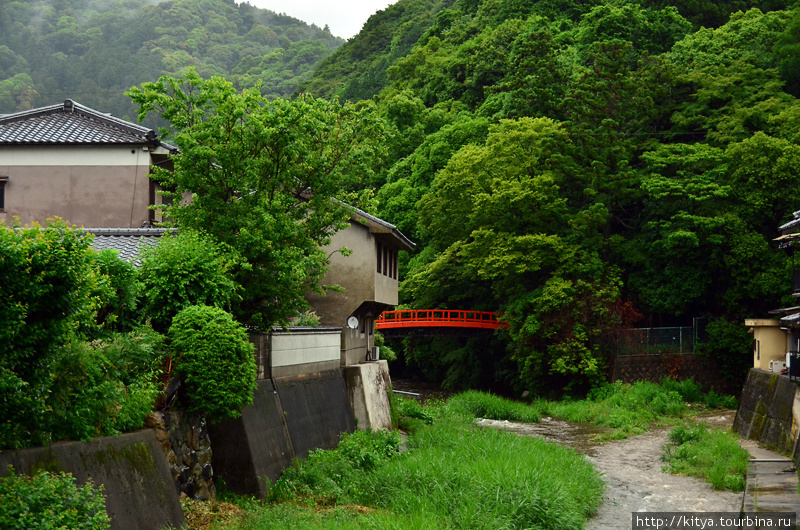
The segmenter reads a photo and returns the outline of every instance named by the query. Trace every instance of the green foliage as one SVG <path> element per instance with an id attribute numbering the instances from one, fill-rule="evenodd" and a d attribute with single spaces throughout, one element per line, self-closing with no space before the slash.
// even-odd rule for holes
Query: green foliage
<path id="1" fill-rule="evenodd" d="M 240 417 L 241 408 L 251 403 L 256 384 L 256 366 L 253 354 L 253 345 L 249 342 L 247 331 L 233 319 L 231 315 L 220 308 L 200 305 L 186 307 L 174 317 L 168 333 L 173 361 L 187 389 L 188 410 L 205 413 L 211 421 Z"/>
<path id="2" fill-rule="evenodd" d="M 152 373 L 142 373 L 123 382 L 119 379 L 116 368 L 102 352 L 102 345 L 90 345 L 83 340 L 107 334 L 119 321 L 112 317 L 125 314 L 131 303 L 132 278 L 130 269 L 112 262 L 113 256 L 97 256 L 90 248 L 91 240 L 78 229 L 57 220 L 45 227 L 0 227 L 0 293 L 6 301 L 0 308 L 1 361 L 0 382 L 5 399 L 0 402 L 0 448 L 17 448 L 44 444 L 63 439 L 83 439 L 140 427 L 155 395 Z"/>
<path id="3" fill-rule="evenodd" d="M 181 150 L 174 158 L 174 171 L 157 171 L 155 177 L 165 189 L 171 190 L 177 200 L 165 212 L 182 229 L 194 230 L 232 251 L 240 261 L 234 271 L 234 280 L 243 287 L 242 300 L 232 310 L 242 322 L 266 328 L 275 323 L 286 324 L 289 318 L 306 307 L 305 294 L 317 287 L 324 274 L 327 257 L 321 247 L 328 243 L 332 234 L 343 226 L 351 214 L 347 203 L 356 203 L 359 194 L 349 192 L 370 179 L 380 161 L 382 126 L 371 105 L 344 105 L 303 96 L 293 101 L 282 100 L 268 101 L 256 90 L 238 91 L 222 78 L 201 79 L 191 68 L 184 78 L 166 78 L 131 89 L 129 94 L 140 107 L 139 116 L 155 114 L 170 122 L 172 139 Z M 181 202 L 182 194 L 192 194 L 192 202 Z"/>
<path id="4" fill-rule="evenodd" d="M 666 462 L 669 473 L 704 478 L 716 490 L 742 491 L 745 486 L 745 480 L 750 458 L 748 452 L 739 446 L 737 435 L 719 430 L 709 429 L 707 424 L 702 423 L 692 426 L 676 426 L 669 434 L 670 445 L 665 446 L 662 460 Z"/>
<path id="5" fill-rule="evenodd" d="M 423 425 L 430 425 L 434 420 L 433 414 L 421 403 L 418 400 L 395 393 L 390 393 L 391 418 L 393 427 L 408 431 L 415 431 Z"/>
<path id="6" fill-rule="evenodd" d="M 219 246 L 197 232 L 182 230 L 179 235 L 164 236 L 156 247 L 143 250 L 141 269 L 139 275 L 142 288 L 142 298 L 141 309 L 145 318 L 149 319 L 156 330 L 164 332 L 168 329 L 175 315 L 185 308 L 194 305 L 210 305 L 230 310 L 232 303 L 238 300 L 236 284 L 233 279 L 233 270 L 237 260 Z"/>
<path id="7" fill-rule="evenodd" d="M 137 270 L 133 265 L 120 259 L 117 251 L 111 250 L 103 250 L 94 256 L 95 266 L 101 283 L 107 283 L 110 288 L 109 294 L 103 307 L 98 310 L 97 322 L 105 329 L 120 332 L 130 331 L 138 322 L 138 303 L 140 287 Z"/>
<path id="8" fill-rule="evenodd" d="M 287 501 L 299 499 L 312 501 L 316 498 L 324 499 L 324 504 L 334 504 L 340 502 L 346 502 L 358 493 L 358 475 L 371 472 L 399 453 L 400 435 L 394 431 L 377 430 L 379 431 L 359 431 L 344 434 L 338 448 L 334 450 L 317 449 L 309 453 L 308 458 L 298 463 L 296 467 L 286 469 L 281 477 L 270 490 L 270 501 Z"/>
<path id="9" fill-rule="evenodd" d="M 701 351 L 713 359 L 720 367 L 720 371 L 724 378 L 730 381 L 743 381 L 751 365 L 752 337 L 747 331 L 746 327 L 725 319 L 717 319 L 709 322 L 707 328 L 708 342 L 701 347 Z"/>
<path id="10" fill-rule="evenodd" d="M 315 66 L 345 41 L 327 31 L 288 16 L 255 7 L 248 2 L 236 3 L 225 0 L 184 0 L 156 3 L 139 0 L 104 2 L 81 0 L 66 3 L 36 0 L 28 2 L 3 2 L 0 6 L 0 114 L 51 104 L 79 94 L 81 103 L 119 117 L 135 117 L 135 108 L 124 95 L 126 88 L 166 75 L 178 75 L 189 65 L 193 65 L 206 76 L 226 75 L 241 88 L 253 86 L 255 79 L 261 79 L 263 94 L 269 97 L 289 97 L 300 83 L 308 78 Z"/>
<path id="11" fill-rule="evenodd" d="M 95 487 L 90 480 L 83 486 L 76 485 L 73 476 L 64 473 L 52 474 L 46 471 L 38 472 L 32 476 L 16 475 L 10 466 L 7 475 L 0 478 L 0 527 L 10 530 L 41 530 L 57 528 L 67 528 L 77 530 L 102 530 L 110 527 L 110 520 L 105 511 L 105 498 L 103 494 L 103 486 Z"/>
<path id="12" fill-rule="evenodd" d="M 0 225 L 0 294 L 5 302 L 0 307 L 0 356 L 5 367 L 20 374 L 24 379 L 35 385 L 39 383 L 38 377 L 48 373 L 47 361 L 57 348 L 75 338 L 96 330 L 95 315 L 102 302 L 96 294 L 99 279 L 93 272 L 93 255 L 90 238 L 84 236 L 80 230 L 59 220 L 52 220 L 46 228 L 36 225 L 23 228 Z"/>

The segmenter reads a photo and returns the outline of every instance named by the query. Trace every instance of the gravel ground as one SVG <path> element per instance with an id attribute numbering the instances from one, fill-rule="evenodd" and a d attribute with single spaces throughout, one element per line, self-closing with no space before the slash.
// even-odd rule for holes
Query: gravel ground
<path id="1" fill-rule="evenodd" d="M 656 429 L 641 435 L 597 445 L 588 441 L 593 429 L 545 417 L 540 424 L 522 424 L 489 420 L 479 420 L 478 425 L 507 430 L 524 435 L 542 436 L 551 441 L 575 447 L 589 459 L 603 475 L 606 485 L 604 500 L 595 517 L 586 523 L 587 530 L 631 529 L 631 513 L 636 512 L 678 512 L 693 511 L 716 512 L 738 512 L 741 506 L 742 494 L 738 493 L 714 491 L 709 484 L 700 479 L 667 474 L 662 472 L 662 446 L 667 443 L 668 429 Z M 703 418 L 711 427 L 724 428 L 731 427 L 735 411 L 727 411 L 720 414 Z"/>

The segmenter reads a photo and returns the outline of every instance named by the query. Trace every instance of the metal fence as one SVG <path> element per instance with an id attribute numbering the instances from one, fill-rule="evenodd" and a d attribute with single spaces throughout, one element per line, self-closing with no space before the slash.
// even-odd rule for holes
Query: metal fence
<path id="1" fill-rule="evenodd" d="M 623 330 L 617 334 L 617 355 L 621 357 L 639 355 L 684 354 L 695 354 L 696 336 L 696 326 L 680 327 L 640 328 Z"/>

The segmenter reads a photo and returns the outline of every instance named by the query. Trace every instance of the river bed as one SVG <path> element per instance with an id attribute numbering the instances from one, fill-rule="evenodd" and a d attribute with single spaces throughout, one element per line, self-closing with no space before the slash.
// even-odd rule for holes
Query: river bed
<path id="1" fill-rule="evenodd" d="M 661 459 L 663 445 L 667 444 L 669 428 L 657 428 L 640 435 L 621 440 L 599 443 L 592 441 L 592 436 L 603 431 L 590 425 L 582 425 L 551 418 L 544 418 L 540 424 L 528 424 L 482 419 L 477 423 L 485 427 L 497 428 L 528 436 L 540 436 L 549 441 L 572 447 L 586 456 L 603 476 L 606 486 L 604 500 L 595 517 L 588 521 L 585 528 L 589 530 L 620 529 L 631 529 L 631 513 L 636 512 L 679 512 L 690 511 L 739 512 L 743 494 L 726 491 L 714 491 L 708 483 L 700 479 L 667 474 L 662 471 L 663 463 Z M 701 418 L 711 427 L 724 429 L 732 426 L 735 411 L 724 411 Z"/>

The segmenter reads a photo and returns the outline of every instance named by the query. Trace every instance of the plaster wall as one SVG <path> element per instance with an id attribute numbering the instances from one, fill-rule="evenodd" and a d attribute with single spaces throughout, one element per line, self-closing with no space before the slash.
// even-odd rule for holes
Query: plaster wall
<path id="1" fill-rule="evenodd" d="M 772 319 L 751 319 L 745 320 L 745 324 L 751 328 L 753 333 L 753 367 L 762 370 L 769 371 L 770 367 L 770 361 L 785 361 L 785 356 L 787 349 L 787 342 L 788 338 L 786 332 L 780 329 L 780 321 Z"/>
<path id="2" fill-rule="evenodd" d="M 365 301 L 375 300 L 375 287 L 376 265 L 375 242 L 367 227 L 351 221 L 349 227 L 336 233 L 325 250 L 330 257 L 329 268 L 320 285 L 338 285 L 344 289 L 340 292 L 327 291 L 324 295 L 309 293 L 306 298 L 313 309 L 319 317 L 321 325 L 344 327 L 348 318 Z M 345 256 L 337 250 L 344 247 L 352 251 L 349 256 Z"/>
<path id="3" fill-rule="evenodd" d="M 17 147 L 13 149 L 0 149 L 0 176 L 9 177 L 5 187 L 5 209 L 0 214 L 0 219 L 12 220 L 16 215 L 24 225 L 33 222 L 44 223 L 49 217 L 58 216 L 73 224 L 88 227 L 121 227 L 138 228 L 149 218 L 150 190 L 149 168 L 151 160 L 150 153 L 138 147 L 107 147 L 99 148 L 73 147 L 46 147 Z"/>

